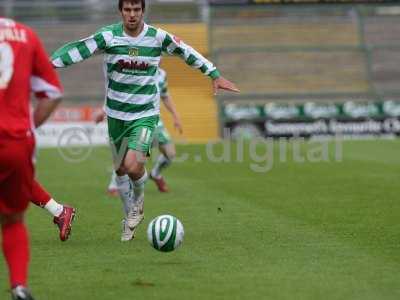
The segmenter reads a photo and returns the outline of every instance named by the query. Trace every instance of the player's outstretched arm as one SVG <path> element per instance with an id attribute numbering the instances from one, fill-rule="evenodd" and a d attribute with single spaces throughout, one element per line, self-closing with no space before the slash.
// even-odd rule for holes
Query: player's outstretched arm
<path id="1" fill-rule="evenodd" d="M 59 68 L 67 67 L 73 64 L 78 63 L 89 58 L 94 55 L 100 52 L 105 50 L 107 44 L 107 40 L 112 36 L 112 32 L 102 31 L 93 35 L 78 41 L 71 42 L 61 47 L 54 52 L 51 57 L 51 60 L 54 67 Z"/>
<path id="2" fill-rule="evenodd" d="M 192 67 L 200 70 L 204 75 L 208 76 L 213 80 L 214 91 L 215 93 L 218 89 L 222 89 L 235 92 L 239 92 L 239 90 L 233 83 L 222 77 L 220 73 L 216 67 L 212 63 L 199 53 L 190 46 L 186 44 L 178 38 L 167 32 L 163 30 L 159 29 L 159 37 L 162 44 L 162 50 L 172 55 L 176 55 L 180 57 L 185 60 L 186 64 Z"/>

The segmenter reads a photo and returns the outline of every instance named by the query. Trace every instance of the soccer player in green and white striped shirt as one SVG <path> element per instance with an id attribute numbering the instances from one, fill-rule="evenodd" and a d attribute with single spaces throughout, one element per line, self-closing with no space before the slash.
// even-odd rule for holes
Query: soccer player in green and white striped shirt
<path id="1" fill-rule="evenodd" d="M 153 141 L 153 147 L 158 146 L 160 153 L 150 173 L 150 177 L 155 183 L 160 192 L 168 192 L 169 189 L 164 178 L 161 174 L 165 168 L 169 167 L 176 155 L 176 147 L 160 116 L 160 118 L 155 130 Z M 167 74 L 163 69 L 159 68 L 158 75 L 158 84 L 160 92 L 160 98 L 166 109 L 170 112 L 173 119 L 174 126 L 181 134 L 183 131 L 181 121 L 168 90 Z M 113 172 L 107 190 L 109 195 L 113 196 L 115 195 L 119 195 L 115 172 Z M 104 113 L 95 116 L 95 122 L 98 123 L 103 121 L 105 117 Z"/>
<path id="2" fill-rule="evenodd" d="M 119 8 L 123 22 L 102 28 L 91 36 L 75 42 L 68 43 L 53 53 L 52 58 L 53 65 L 59 68 L 66 67 L 84 60 L 98 53 L 104 54 L 104 67 L 106 86 L 105 109 L 107 116 L 110 140 L 119 155 L 123 154 L 123 159 L 117 170 L 117 182 L 121 198 L 130 208 L 123 221 L 124 225 L 123 234 L 121 240 L 125 241 L 133 238 L 136 228 L 143 219 L 144 184 L 148 177 L 145 167 L 146 157 L 149 153 L 155 128 L 159 119 L 159 90 L 156 77 L 160 62 L 162 53 L 180 56 L 189 65 L 199 70 L 213 80 L 214 91 L 221 89 L 238 92 L 234 84 L 222 77 L 214 65 L 193 49 L 178 38 L 163 30 L 144 23 L 145 0 L 119 0 Z"/>

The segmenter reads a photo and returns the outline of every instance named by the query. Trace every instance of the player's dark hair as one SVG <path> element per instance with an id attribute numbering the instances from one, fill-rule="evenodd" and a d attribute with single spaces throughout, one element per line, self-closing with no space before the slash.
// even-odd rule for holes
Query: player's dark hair
<path id="1" fill-rule="evenodd" d="M 120 11 L 122 11 L 123 3 L 126 2 L 133 3 L 131 4 L 141 3 L 142 7 L 142 10 L 145 11 L 145 7 L 146 5 L 145 0 L 119 0 L 119 2 L 118 6 Z"/>

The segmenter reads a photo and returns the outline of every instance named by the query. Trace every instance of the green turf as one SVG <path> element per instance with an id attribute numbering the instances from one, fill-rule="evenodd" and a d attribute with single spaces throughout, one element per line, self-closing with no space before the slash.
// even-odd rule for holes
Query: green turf
<path id="1" fill-rule="evenodd" d="M 329 155 L 329 161 L 300 163 L 294 162 L 289 145 L 285 162 L 278 162 L 276 145 L 272 169 L 266 173 L 256 173 L 251 170 L 248 150 L 243 162 L 215 163 L 205 161 L 205 146 L 180 146 L 177 151 L 190 153 L 190 161 L 175 164 L 166 174 L 172 193 L 159 194 L 152 183 L 148 183 L 146 193 L 146 219 L 135 240 L 124 244 L 120 242 L 121 205 L 119 200 L 108 198 L 105 194 L 110 158 L 108 148 L 96 148 L 88 160 L 78 164 L 65 163 L 56 150 L 40 150 L 38 172 L 40 180 L 56 198 L 77 206 L 78 214 L 71 239 L 65 243 L 60 242 L 49 215 L 39 208 L 31 207 L 27 216 L 31 235 L 32 255 L 30 285 L 38 300 L 139 299 L 392 299 L 400 299 L 400 141 L 354 141 L 343 143 L 343 162 L 335 162 L 333 151 Z M 147 224 L 154 216 L 170 212 L 182 220 L 185 230 L 185 241 L 180 249 L 171 253 L 158 252 L 149 246 L 145 234 Z M 8 299 L 6 274 L 4 261 L 0 260 L 0 299 Z M 318 145 L 302 146 L 302 155 L 318 149 Z M 263 150 L 259 147 L 258 152 L 261 156 Z"/>

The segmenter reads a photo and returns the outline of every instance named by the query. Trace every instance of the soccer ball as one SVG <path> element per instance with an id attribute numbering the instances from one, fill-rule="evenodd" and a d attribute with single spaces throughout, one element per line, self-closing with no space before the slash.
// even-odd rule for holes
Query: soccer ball
<path id="1" fill-rule="evenodd" d="M 183 240 L 184 235 L 184 231 L 182 223 L 175 217 L 171 215 L 160 215 L 152 220 L 149 224 L 147 230 L 147 237 L 150 244 L 157 250 L 164 252 L 169 252 L 174 250 L 180 246 Z"/>

